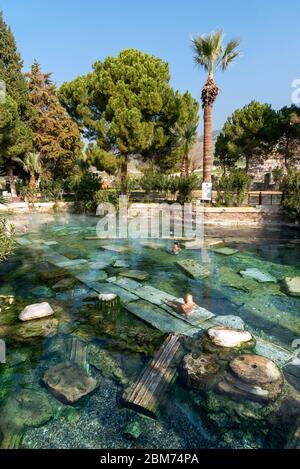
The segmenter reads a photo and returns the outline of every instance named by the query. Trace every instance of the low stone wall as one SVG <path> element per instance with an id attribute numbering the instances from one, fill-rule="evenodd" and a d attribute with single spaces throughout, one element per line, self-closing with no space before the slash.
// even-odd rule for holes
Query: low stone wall
<path id="1" fill-rule="evenodd" d="M 207 225 L 226 225 L 230 226 L 251 225 L 278 224 L 290 224 L 289 220 L 284 215 L 280 206 L 265 206 L 252 207 L 208 207 L 204 209 L 204 223 Z M 150 204 L 144 203 L 135 203 L 131 205 L 132 216 L 134 216 L 140 212 L 149 209 Z M 151 206 L 154 210 L 159 210 L 160 204 L 158 203 L 152 203 Z"/>
<path id="2" fill-rule="evenodd" d="M 204 222 L 208 225 L 226 225 L 230 226 L 251 225 L 276 224 L 289 224 L 289 220 L 284 215 L 280 207 L 276 206 L 259 206 L 255 207 L 209 207 L 204 209 Z M 34 206 L 25 202 L 18 202 L 5 205 L 0 204 L 0 214 L 15 214 L 35 212 L 45 213 L 54 211 L 70 212 L 73 207 L 73 202 L 45 202 L 35 203 Z M 149 209 L 150 204 L 146 203 L 135 203 L 131 205 L 132 209 L 132 214 Z M 151 206 L 154 210 L 160 210 L 160 203 L 152 203 Z"/>
<path id="3" fill-rule="evenodd" d="M 34 203 L 34 205 L 30 204 L 26 202 L 13 202 L 15 203 L 10 203 L 6 205 L 0 204 L 0 215 L 10 214 L 15 214 L 36 212 L 45 213 L 50 212 L 54 210 L 61 211 L 70 211 L 73 206 L 73 202 L 42 202 Z"/>
<path id="4" fill-rule="evenodd" d="M 290 222 L 284 215 L 280 207 L 264 206 L 260 206 L 258 207 L 222 207 L 217 208 L 213 207 L 205 209 L 204 216 L 205 224 L 216 225 L 231 225 L 274 224 L 285 224 Z"/>

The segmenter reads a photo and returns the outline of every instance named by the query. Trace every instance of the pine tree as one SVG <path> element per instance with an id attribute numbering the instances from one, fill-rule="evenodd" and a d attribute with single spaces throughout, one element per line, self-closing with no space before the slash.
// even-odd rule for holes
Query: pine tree
<path id="1" fill-rule="evenodd" d="M 31 72 L 27 74 L 27 80 L 32 111 L 32 117 L 30 121 L 30 125 L 34 133 L 33 137 L 35 150 L 41 154 L 41 161 L 45 171 L 56 177 L 66 175 L 72 168 L 75 161 L 82 149 L 82 144 L 79 130 L 77 125 L 67 113 L 65 109 L 60 103 L 56 94 L 56 87 L 52 80 L 50 73 L 43 73 L 39 64 L 35 61 L 31 68 Z"/>
<path id="2" fill-rule="evenodd" d="M 31 130 L 29 128 L 21 119 L 18 112 L 18 104 L 7 94 L 5 101 L 0 103 L 0 165 L 5 168 L 11 191 L 12 197 L 16 197 L 17 196 L 15 184 L 14 171 L 14 166 L 19 165 L 24 155 L 31 150 L 32 140 Z"/>
<path id="3" fill-rule="evenodd" d="M 32 134 L 27 122 L 31 117 L 31 112 L 28 89 L 27 89 L 25 77 L 22 72 L 23 63 L 20 55 L 17 49 L 15 40 L 11 30 L 4 21 L 2 12 L 0 12 L 0 81 L 4 81 L 6 93 L 4 103 L 2 99 L 0 107 L 0 163 L 4 168 L 6 172 L 10 186 L 12 196 L 16 197 L 16 193 L 14 173 L 14 168 L 23 157 L 27 151 L 30 151 L 32 143 Z M 9 119 L 9 126 L 5 126 L 6 119 Z"/>
<path id="4" fill-rule="evenodd" d="M 30 106 L 27 88 L 25 78 L 22 72 L 23 62 L 17 48 L 14 36 L 9 26 L 7 26 L 3 19 L 3 14 L 0 10 L 0 80 L 4 81 L 7 94 L 11 96 L 17 104 L 19 114 L 22 120 L 27 120 L 30 116 Z"/>

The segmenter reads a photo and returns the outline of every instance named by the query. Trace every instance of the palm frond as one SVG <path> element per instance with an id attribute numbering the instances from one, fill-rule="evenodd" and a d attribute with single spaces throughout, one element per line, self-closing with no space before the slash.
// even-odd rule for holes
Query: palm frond
<path id="1" fill-rule="evenodd" d="M 209 34 L 205 34 L 198 36 L 192 37 L 192 41 L 194 53 L 194 59 L 197 64 L 201 66 L 210 73 L 213 73 L 214 69 L 217 65 L 219 61 L 222 54 L 222 45 L 224 34 L 222 30 L 217 30 Z"/>
<path id="2" fill-rule="evenodd" d="M 22 163 L 24 171 L 30 174 L 36 174 L 34 173 L 40 174 L 42 169 L 41 166 L 40 153 L 30 152 L 25 155 L 24 161 L 22 161 Z"/>
<path id="3" fill-rule="evenodd" d="M 196 141 L 197 137 L 198 123 L 193 122 L 189 122 L 181 126 L 178 122 L 170 131 L 171 134 L 174 140 L 175 146 L 178 148 L 184 148 L 188 153 Z"/>
<path id="4" fill-rule="evenodd" d="M 225 48 L 223 53 L 222 62 L 221 67 L 222 65 L 222 70 L 226 70 L 235 59 L 240 56 L 240 52 L 241 51 L 237 50 L 239 46 L 241 41 L 237 38 L 230 41 L 229 42 Z"/>
<path id="5" fill-rule="evenodd" d="M 223 43 L 224 41 L 224 33 L 222 29 L 220 29 L 210 33 L 192 37 L 192 46 L 194 53 L 194 62 L 204 68 L 208 73 L 213 74 L 215 70 L 220 69 L 224 70 L 241 54 L 237 49 L 240 43 L 240 39 L 233 39 L 224 47 Z"/>

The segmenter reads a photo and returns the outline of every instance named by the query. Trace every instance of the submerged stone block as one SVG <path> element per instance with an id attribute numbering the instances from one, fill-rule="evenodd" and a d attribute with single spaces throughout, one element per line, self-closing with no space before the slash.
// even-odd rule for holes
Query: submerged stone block
<path id="1" fill-rule="evenodd" d="M 110 264 L 110 262 L 108 261 L 91 261 L 93 262 L 89 262 L 89 268 L 93 270 L 98 270 L 96 269 L 102 270 L 106 269 Z"/>
<path id="2" fill-rule="evenodd" d="M 212 251 L 216 253 L 221 255 L 230 256 L 238 253 L 239 251 L 237 249 L 226 247 L 221 247 L 217 248 L 213 248 Z"/>
<path id="3" fill-rule="evenodd" d="M 27 246 L 32 244 L 33 243 L 29 240 L 25 238 L 17 238 L 16 241 L 19 245 L 23 246 Z"/>
<path id="4" fill-rule="evenodd" d="M 165 333 L 169 332 L 173 332 L 178 333 L 189 336 L 193 336 L 199 332 L 199 328 L 192 326 L 184 321 L 171 315 L 162 309 L 146 301 L 140 300 L 132 303 L 129 303 L 125 306 L 128 311 L 137 316 L 141 319 L 150 324 L 154 327 Z"/>
<path id="5" fill-rule="evenodd" d="M 197 240 L 195 240 L 183 242 L 182 244 L 185 249 L 190 250 L 199 250 L 203 248 L 204 246 L 204 241 L 201 239 Z"/>
<path id="6" fill-rule="evenodd" d="M 148 273 L 144 271 L 134 270 L 127 270 L 118 273 L 119 276 L 131 278 L 135 280 L 142 281 L 146 280 L 149 276 L 149 274 Z"/>
<path id="7" fill-rule="evenodd" d="M 106 272 L 102 270 L 89 270 L 86 272 L 80 273 L 75 275 L 75 278 L 82 282 L 83 283 L 89 286 L 95 282 L 100 282 L 106 280 L 108 276 Z"/>
<path id="8" fill-rule="evenodd" d="M 187 260 L 177 261 L 176 264 L 178 266 L 190 277 L 194 279 L 201 279 L 209 277 L 211 274 L 209 270 L 207 268 L 196 261 L 188 259 Z"/>
<path id="9" fill-rule="evenodd" d="M 118 253 L 126 253 L 130 251 L 131 250 L 127 247 L 119 245 L 104 245 L 99 248 L 101 249 Z"/>
<path id="10" fill-rule="evenodd" d="M 40 339 L 41 338 L 54 336 L 57 332 L 58 324 L 58 320 L 55 318 L 49 317 L 51 318 L 40 319 L 32 321 L 27 321 L 13 328 L 9 336 L 14 340 L 23 342 Z"/>
<path id="11" fill-rule="evenodd" d="M 77 282 L 75 281 L 77 280 L 72 277 L 65 277 L 60 280 L 53 285 L 52 288 L 55 291 L 64 291 L 73 288 L 76 284 Z"/>
<path id="12" fill-rule="evenodd" d="M 198 328 L 200 324 L 214 316 L 211 312 L 195 304 L 192 313 L 187 317 L 182 316 L 177 312 L 177 308 L 184 300 L 176 298 L 176 297 L 149 285 L 143 285 L 137 282 L 131 280 L 116 278 L 115 277 L 107 280 L 107 281 L 123 287 L 134 294 L 135 296 L 161 308 L 167 312 L 172 316 L 174 316 Z"/>
<path id="13" fill-rule="evenodd" d="M 300 391 L 300 358 L 294 358 L 293 360 L 285 365 L 283 369 L 284 375 L 288 382 L 299 391 Z"/>
<path id="14" fill-rule="evenodd" d="M 146 242 L 142 242 L 139 244 L 143 247 L 150 249 L 156 250 L 160 249 L 164 249 L 165 245 L 161 243 L 157 242 L 153 242 L 147 241 Z"/>
<path id="15" fill-rule="evenodd" d="M 48 397 L 45 392 L 37 391 L 29 389 L 24 389 L 11 395 L 2 407 L 0 413 L 0 431 L 3 436 L 0 447 L 4 449 L 13 448 L 17 448 L 21 440 L 23 429 L 33 426 L 39 426 L 44 424 L 52 418 L 54 411 L 53 407 Z"/>
<path id="16" fill-rule="evenodd" d="M 285 289 L 290 296 L 293 296 L 300 297 L 300 276 L 296 277 L 286 277 L 283 282 Z"/>
<path id="17" fill-rule="evenodd" d="M 84 265 L 88 263 L 89 262 L 85 259 L 69 259 L 61 262 L 58 262 L 56 265 L 61 268 L 71 268 Z"/>
<path id="18" fill-rule="evenodd" d="M 113 379 L 119 382 L 124 385 L 128 384 L 128 380 L 117 362 L 108 351 L 103 349 L 96 345 L 90 344 L 87 351 L 87 359 L 89 363 L 100 371 L 106 378 Z"/>
<path id="19" fill-rule="evenodd" d="M 112 264 L 114 268 L 129 268 L 130 266 L 131 265 L 127 262 L 122 260 L 117 260 Z"/>
<path id="20" fill-rule="evenodd" d="M 112 276 L 114 277 L 109 277 L 106 281 L 113 284 L 121 287 L 129 291 L 130 292 L 136 292 L 134 291 L 142 286 L 142 284 L 132 279 L 127 278 L 123 277 L 118 277 Z"/>
<path id="21" fill-rule="evenodd" d="M 245 324 L 243 320 L 238 316 L 232 315 L 217 315 L 219 316 L 215 316 L 200 324 L 199 325 L 203 330 L 207 330 L 211 327 L 218 326 L 226 326 L 226 327 L 235 329 L 244 330 L 245 326 Z"/>
<path id="22" fill-rule="evenodd" d="M 277 283 L 277 279 L 273 276 L 268 273 L 269 272 L 264 272 L 258 269 L 254 268 L 247 268 L 249 269 L 239 271 L 242 277 L 246 277 L 254 279 L 259 282 L 262 283 Z"/>
<path id="23" fill-rule="evenodd" d="M 31 292 L 33 295 L 39 298 L 50 298 L 52 295 L 53 297 L 53 291 L 52 293 L 51 289 L 46 286 L 39 286 L 32 289 Z"/>
<path id="24" fill-rule="evenodd" d="M 256 354 L 263 356 L 271 360 L 281 367 L 291 359 L 293 353 L 275 344 L 269 342 L 258 337 L 257 336 L 255 350 Z"/>
<path id="25" fill-rule="evenodd" d="M 84 397 L 93 392 L 97 387 L 97 381 L 93 378 L 85 374 L 85 372 L 78 366 L 68 361 L 67 361 L 52 367 L 46 371 L 43 377 L 43 381 L 50 391 L 61 401 L 66 404 L 75 404 Z"/>

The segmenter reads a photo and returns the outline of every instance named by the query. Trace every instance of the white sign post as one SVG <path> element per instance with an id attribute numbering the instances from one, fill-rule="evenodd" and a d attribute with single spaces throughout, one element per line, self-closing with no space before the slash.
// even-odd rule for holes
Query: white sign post
<path id="1" fill-rule="evenodd" d="M 212 199 L 212 183 L 208 183 L 204 182 L 202 184 L 202 200 L 205 201 L 211 201 Z"/>

